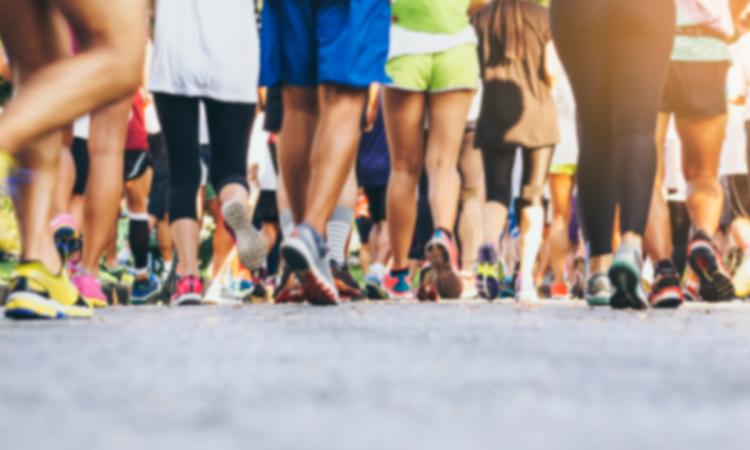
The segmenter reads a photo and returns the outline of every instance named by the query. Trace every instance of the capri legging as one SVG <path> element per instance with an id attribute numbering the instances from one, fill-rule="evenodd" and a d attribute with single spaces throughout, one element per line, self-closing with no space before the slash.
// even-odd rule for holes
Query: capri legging
<path id="1" fill-rule="evenodd" d="M 620 231 L 642 235 L 647 221 L 655 174 L 655 128 L 675 32 L 675 17 L 674 0 L 553 0 L 551 7 L 551 25 L 560 58 L 569 76 L 577 105 L 579 138 L 578 188 L 583 228 L 593 257 L 610 253 L 616 204 L 620 205 L 621 222 Z"/>
<path id="2" fill-rule="evenodd" d="M 154 97 L 166 144 L 169 162 L 170 183 L 169 200 L 169 218 L 171 222 L 181 219 L 197 219 L 196 199 L 201 180 L 200 150 L 199 141 L 199 103 L 203 102 L 206 112 L 209 136 L 212 145 L 211 160 L 211 181 L 217 193 L 229 184 L 238 184 L 249 190 L 246 174 L 247 156 L 250 135 L 255 113 L 255 105 L 248 103 L 228 103 L 205 98 L 189 97 L 158 93 Z"/>
<path id="3" fill-rule="evenodd" d="M 517 146 L 505 144 L 495 147 L 482 149 L 482 153 L 485 172 L 485 181 L 487 201 L 500 203 L 509 208 L 512 195 L 512 178 Z M 543 147 L 541 148 L 522 148 L 522 164 L 523 162 L 520 196 L 520 207 L 535 206 L 543 206 L 543 199 L 544 189 L 553 153 L 553 147 Z"/>

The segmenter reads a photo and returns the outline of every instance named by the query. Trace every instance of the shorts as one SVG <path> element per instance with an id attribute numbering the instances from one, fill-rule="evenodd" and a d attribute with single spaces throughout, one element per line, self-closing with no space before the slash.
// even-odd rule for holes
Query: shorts
<path id="1" fill-rule="evenodd" d="M 386 69 L 388 75 L 393 81 L 388 86 L 408 91 L 435 93 L 448 91 L 469 89 L 474 90 L 478 88 L 480 72 L 476 44 L 464 44 L 442 52 L 427 54 L 404 55 L 395 57 L 388 61 Z"/>
<path id="2" fill-rule="evenodd" d="M 267 0 L 262 11 L 261 44 L 261 66 L 260 85 L 270 87 L 279 85 L 306 86 L 311 87 L 328 83 L 364 88 L 375 82 L 384 83 L 388 80 L 384 71 L 389 47 L 389 36 L 391 21 L 390 0 Z"/>
<path id="3" fill-rule="evenodd" d="M 560 175 L 575 176 L 577 172 L 577 164 L 552 164 L 549 171 L 550 175 Z"/>
<path id="4" fill-rule="evenodd" d="M 369 239 L 371 231 L 374 225 L 373 220 L 369 217 L 358 217 L 355 219 L 355 223 L 360 238 L 360 242 L 365 245 L 369 243 Z"/>
<path id="5" fill-rule="evenodd" d="M 369 207 L 370 217 L 373 223 L 378 223 L 383 222 L 386 218 L 386 204 L 387 186 L 365 186 L 363 188 L 366 198 L 367 196 Z"/>
<path id="6" fill-rule="evenodd" d="M 148 214 L 160 221 L 165 220 L 167 215 L 168 207 L 169 177 L 169 172 L 155 170 L 148 201 Z"/>
<path id="7" fill-rule="evenodd" d="M 276 224 L 280 223 L 279 215 L 277 205 L 276 191 L 262 190 L 259 197 L 258 202 L 253 215 L 253 223 L 257 226 L 264 223 Z"/>
<path id="8" fill-rule="evenodd" d="M 729 225 L 735 218 L 750 218 L 750 176 L 746 174 L 734 174 L 732 175 L 727 175 L 721 178 L 721 183 L 723 187 L 726 200 L 724 203 L 724 213 L 721 221 L 723 225 Z"/>
<path id="9" fill-rule="evenodd" d="M 152 167 L 151 156 L 148 151 L 142 151 L 126 150 L 125 154 L 124 175 L 124 182 L 136 180 L 143 176 L 148 169 Z"/>
<path id="10" fill-rule="evenodd" d="M 672 61 L 669 65 L 668 75 L 662 100 L 661 111 L 672 113 L 678 116 L 715 116 L 727 113 L 726 86 L 729 65 L 729 61 L 716 61 L 696 62 Z"/>

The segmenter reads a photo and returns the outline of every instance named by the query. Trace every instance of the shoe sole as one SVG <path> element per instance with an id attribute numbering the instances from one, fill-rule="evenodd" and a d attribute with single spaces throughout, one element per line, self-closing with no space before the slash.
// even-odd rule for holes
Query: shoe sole
<path id="1" fill-rule="evenodd" d="M 239 259 L 243 266 L 250 270 L 256 270 L 262 268 L 266 257 L 266 252 L 265 243 L 260 233 L 255 229 L 245 208 L 239 201 L 232 201 L 224 205 L 222 213 L 226 222 L 235 234 L 237 251 Z"/>
<path id="2" fill-rule="evenodd" d="M 306 298 L 311 304 L 319 306 L 332 306 L 338 304 L 339 298 L 334 285 L 330 284 L 317 269 L 309 252 L 306 245 L 300 239 L 292 238 L 287 240 L 282 247 L 281 252 L 285 262 L 291 270 L 295 272 L 305 294 Z"/>
<path id="3" fill-rule="evenodd" d="M 195 294 L 187 294 L 176 299 L 173 303 L 174 305 L 179 307 L 188 306 L 199 306 L 203 304 L 202 296 Z"/>
<path id="4" fill-rule="evenodd" d="M 699 286 L 699 294 L 704 301 L 712 302 L 716 302 L 732 300 L 735 295 L 735 290 L 731 279 L 722 271 L 716 254 L 709 244 L 699 243 L 692 245 L 689 254 L 689 263 L 692 270 L 698 277 L 700 281 Z"/>
<path id="5" fill-rule="evenodd" d="M 451 263 L 448 249 L 438 242 L 432 242 L 427 245 L 426 252 L 432 271 L 432 283 L 439 298 L 448 299 L 460 299 L 463 289 L 463 282 L 459 274 L 454 271 Z"/>
<path id="6" fill-rule="evenodd" d="M 652 308 L 661 309 L 674 309 L 679 307 L 684 302 L 681 296 L 682 292 L 680 288 L 676 287 L 672 287 L 663 290 L 661 294 L 649 300 Z"/>
<path id="7" fill-rule="evenodd" d="M 609 278 L 614 290 L 609 302 L 610 306 L 615 309 L 626 309 L 630 308 L 640 310 L 648 308 L 648 304 L 645 298 L 640 295 L 639 289 L 640 277 L 637 270 L 631 264 L 621 261 L 615 261 L 610 269 L 608 273 Z"/>
<path id="8" fill-rule="evenodd" d="M 374 300 L 384 300 L 388 299 L 388 294 L 383 290 L 381 286 L 375 283 L 367 283 L 365 286 L 365 294 L 367 299 Z"/>
<path id="9" fill-rule="evenodd" d="M 11 319 L 18 320 L 55 320 L 73 318 L 89 318 L 93 317 L 93 309 L 76 306 L 66 306 L 41 296 L 31 293 L 24 292 L 20 293 L 14 293 L 9 296 L 6 303 L 5 316 Z"/>

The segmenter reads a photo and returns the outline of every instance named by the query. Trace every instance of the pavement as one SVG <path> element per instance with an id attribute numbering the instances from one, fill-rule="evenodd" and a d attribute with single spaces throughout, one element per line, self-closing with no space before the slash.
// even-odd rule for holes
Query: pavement
<path id="1" fill-rule="evenodd" d="M 25 323 L 0 320 L 0 450 L 72 449 L 342 449 L 600 449 L 747 449 L 750 441 L 750 304 L 690 305 L 676 311 L 628 312 L 588 308 L 580 302 L 543 302 L 536 307 L 504 302 L 461 301 L 436 304 L 357 303 L 328 308 L 293 305 L 189 308 L 117 307 L 98 312 L 95 320 Z"/>

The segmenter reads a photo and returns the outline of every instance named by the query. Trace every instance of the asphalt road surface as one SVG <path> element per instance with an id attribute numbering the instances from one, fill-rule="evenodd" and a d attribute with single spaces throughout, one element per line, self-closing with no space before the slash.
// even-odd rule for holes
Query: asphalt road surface
<path id="1" fill-rule="evenodd" d="M 547 302 L 532 308 L 505 301 L 426 304 L 359 303 L 330 308 L 260 305 L 183 309 L 155 307 L 109 309 L 88 322 L 18 323 L 0 319 L 0 450 L 72 449 L 319 449 L 323 450 L 386 449 L 572 449 L 576 450 L 661 449 L 750 449 L 750 305 L 691 305 L 678 311 L 618 312 L 606 308 L 591 310 L 580 303 Z"/>

